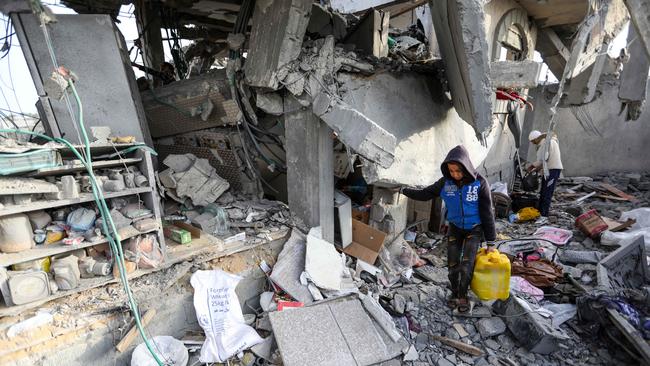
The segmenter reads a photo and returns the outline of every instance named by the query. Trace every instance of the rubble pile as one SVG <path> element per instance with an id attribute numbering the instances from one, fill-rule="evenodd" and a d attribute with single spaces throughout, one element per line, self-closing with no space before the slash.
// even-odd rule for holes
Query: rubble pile
<path id="1" fill-rule="evenodd" d="M 593 330 L 615 328 L 606 318 L 588 320 L 586 309 L 603 301 L 617 304 L 623 317 L 642 329 L 648 313 L 647 298 L 637 281 L 645 282 L 645 276 L 615 272 L 620 266 L 616 260 L 633 261 L 617 251 L 645 250 L 645 245 L 601 245 L 599 237 L 590 238 L 589 226 L 576 225 L 576 218 L 598 207 L 597 213 L 618 219 L 620 214 L 648 204 L 647 189 L 630 190 L 629 185 L 643 188 L 650 178 L 647 174 L 614 174 L 602 177 L 563 179 L 557 193 L 549 223 L 511 222 L 504 218 L 498 220 L 500 238 L 498 248 L 513 262 L 509 297 L 504 300 L 482 300 L 470 294 L 471 310 L 464 314 L 448 307 L 447 300 L 451 294 L 445 261 L 446 241 L 442 234 L 408 231 L 394 240 L 385 242 L 370 264 L 344 247 L 342 253 L 338 253 L 335 246 L 320 238 L 320 230 L 314 227 L 307 234 L 294 229 L 274 265 L 260 264 L 268 277 L 268 290 L 260 296 L 260 308 L 256 310 L 254 326 L 264 339 L 265 349 L 260 354 L 258 345 L 242 360 L 264 358 L 266 362 L 292 365 L 317 363 L 324 356 L 342 361 L 353 359 L 359 364 L 466 365 L 591 365 L 631 364 L 636 356 L 608 349 L 608 338 Z M 255 222 L 257 217 L 277 217 L 281 212 L 258 214 L 265 207 L 235 201 L 224 206 L 233 225 Z M 574 202 L 593 190 L 602 193 L 597 187 L 611 189 L 606 198 L 591 197 Z M 353 321 L 356 328 L 363 329 L 363 338 L 344 325 Z M 608 197 L 620 197 L 631 192 L 626 199 L 608 199 L 615 204 L 607 204 Z M 361 351 L 368 347 L 377 351 L 370 354 Z M 615 290 L 613 283 L 630 288 Z M 355 346 L 347 347 L 331 347 L 340 343 Z M 614 195 L 609 184 L 620 190 Z M 615 294 L 626 293 L 629 301 Z M 326 353 L 322 348 L 323 344 L 329 345 Z M 602 289 L 606 282 L 611 290 Z"/>

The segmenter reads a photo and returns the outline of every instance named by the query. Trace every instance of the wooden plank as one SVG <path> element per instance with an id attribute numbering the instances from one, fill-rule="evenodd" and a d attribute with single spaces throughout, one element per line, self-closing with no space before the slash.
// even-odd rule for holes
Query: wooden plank
<path id="1" fill-rule="evenodd" d="M 63 253 L 107 243 L 108 241 L 104 239 L 94 242 L 83 242 L 77 245 L 66 245 L 62 243 L 62 241 L 48 245 L 40 245 L 34 248 L 16 253 L 0 253 L 0 267 L 5 267 L 14 264 L 51 256 Z M 132 237 L 143 234 L 154 232 L 160 229 L 158 227 L 149 231 L 141 232 L 131 226 L 120 230 L 120 235 L 123 242 Z"/>
<path id="2" fill-rule="evenodd" d="M 173 225 L 177 227 L 188 231 L 191 233 L 191 237 L 192 239 L 196 239 L 201 238 L 203 231 L 198 228 L 190 224 L 188 224 L 182 221 L 173 221 Z"/>
<path id="3" fill-rule="evenodd" d="M 79 198 L 56 200 L 44 200 L 32 202 L 27 204 L 19 205 L 6 206 L 0 210 L 0 217 L 2 216 L 25 212 L 41 210 L 90 202 L 94 201 L 93 193 L 80 193 Z M 108 199 L 150 192 L 152 191 L 152 187 L 140 187 L 125 190 L 120 192 L 110 192 L 104 193 L 104 198 Z"/>
<path id="4" fill-rule="evenodd" d="M 76 172 L 86 171 L 86 167 L 82 164 L 77 164 L 65 165 L 56 167 L 39 169 L 26 175 L 28 177 L 40 177 L 56 175 L 61 175 L 72 174 Z M 98 169 L 123 166 L 124 164 L 129 165 L 141 162 L 143 160 L 139 158 L 127 158 L 125 159 L 109 160 L 93 162 L 93 168 Z"/>
<path id="5" fill-rule="evenodd" d="M 639 200 L 637 198 L 622 191 L 608 183 L 600 183 L 600 186 L 612 193 L 631 202 L 635 202 Z"/>
<path id="6" fill-rule="evenodd" d="M 481 356 L 483 353 L 479 348 L 466 344 L 460 341 L 458 341 L 448 338 L 436 335 L 430 336 L 435 340 L 437 340 L 444 344 L 450 346 L 474 356 Z"/>
<path id="7" fill-rule="evenodd" d="M 597 194 L 592 197 L 599 198 L 608 200 L 619 201 L 629 201 L 627 200 L 629 199 L 616 196 L 607 195 L 601 194 Z"/>
<path id="8" fill-rule="evenodd" d="M 118 343 L 116 347 L 117 351 L 121 353 L 125 351 L 131 344 L 139 334 L 137 327 L 135 324 L 129 331 L 123 339 Z M 156 309 L 149 309 L 141 318 L 141 325 L 144 327 L 152 320 L 156 313 Z"/>
<path id="9" fill-rule="evenodd" d="M 635 348 L 643 358 L 645 360 L 645 364 L 650 364 L 650 346 L 643 338 L 639 331 L 629 324 L 629 322 L 624 318 L 616 311 L 612 309 L 607 309 L 608 314 L 615 326 L 619 329 Z"/>

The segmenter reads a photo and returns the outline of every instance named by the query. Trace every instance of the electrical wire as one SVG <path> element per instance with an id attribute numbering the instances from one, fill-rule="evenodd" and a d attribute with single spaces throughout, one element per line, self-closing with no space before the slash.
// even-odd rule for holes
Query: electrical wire
<path id="1" fill-rule="evenodd" d="M 41 11 L 35 9 L 35 13 L 40 19 L 40 26 L 44 35 L 49 55 L 55 70 L 59 70 L 59 65 L 56 58 L 53 47 L 51 39 L 49 32 L 47 28 L 46 20 Z M 77 126 L 77 121 L 75 121 L 75 117 L 69 97 L 68 93 L 64 92 L 64 97 L 66 104 L 72 123 L 74 129 L 77 135 L 78 141 L 82 141 L 81 135 L 78 127 Z M 42 4 L 40 4 L 39 0 L 35 0 L 33 1 L 42 7 Z"/>

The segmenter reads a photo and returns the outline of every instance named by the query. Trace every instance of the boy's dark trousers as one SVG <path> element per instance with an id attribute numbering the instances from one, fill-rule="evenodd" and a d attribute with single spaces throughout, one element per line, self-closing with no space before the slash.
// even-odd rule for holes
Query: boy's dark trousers
<path id="1" fill-rule="evenodd" d="M 466 230 L 459 228 L 450 223 L 447 252 L 448 256 L 448 266 L 449 270 L 448 277 L 451 282 L 452 298 L 463 298 L 467 297 L 467 292 L 471 282 L 473 273 L 476 256 L 482 237 L 482 227 L 479 225 L 470 230 Z"/>
<path id="2" fill-rule="evenodd" d="M 549 172 L 549 177 L 547 178 L 543 177 L 542 179 L 540 191 L 539 203 L 538 205 L 541 216 L 548 217 L 549 212 L 554 191 L 556 185 L 561 173 L 561 169 L 550 169 Z"/>

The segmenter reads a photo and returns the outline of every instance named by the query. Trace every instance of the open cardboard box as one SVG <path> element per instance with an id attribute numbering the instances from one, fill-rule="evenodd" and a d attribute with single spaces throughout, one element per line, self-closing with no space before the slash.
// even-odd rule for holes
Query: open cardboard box
<path id="1" fill-rule="evenodd" d="M 349 255 L 362 260 L 370 264 L 374 264 L 384 243 L 386 237 L 386 233 L 373 228 L 357 220 L 352 219 L 352 243 L 343 249 L 343 252 Z"/>

